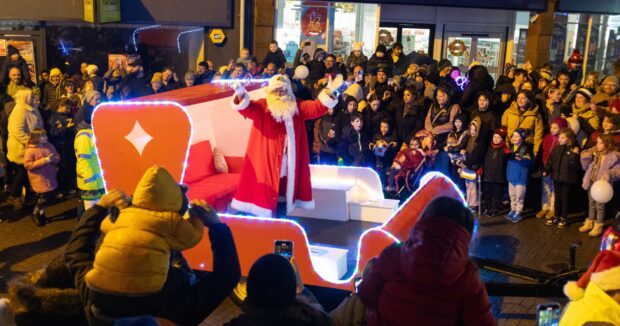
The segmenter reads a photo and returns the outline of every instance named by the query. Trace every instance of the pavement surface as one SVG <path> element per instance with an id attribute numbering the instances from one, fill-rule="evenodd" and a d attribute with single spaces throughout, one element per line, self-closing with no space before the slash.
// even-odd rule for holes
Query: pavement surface
<path id="1" fill-rule="evenodd" d="M 587 267 L 597 253 L 600 239 L 594 239 L 578 232 L 579 223 L 575 222 L 564 229 L 546 226 L 543 220 L 535 219 L 531 211 L 523 221 L 514 225 L 502 217 L 482 217 L 478 219 L 477 227 L 471 244 L 470 255 L 479 257 L 493 259 L 506 263 L 513 264 L 544 271 L 556 271 L 568 262 L 569 252 L 568 248 L 571 243 L 581 241 L 581 247 L 577 250 L 576 263 L 578 267 Z M 52 219 L 45 227 L 36 227 L 29 214 L 32 207 L 27 206 L 18 212 L 5 204 L 0 204 L 0 286 L 0 297 L 6 296 L 6 284 L 12 277 L 44 267 L 54 256 L 61 254 L 73 228 L 76 224 L 76 212 L 77 198 L 54 202 L 48 209 L 48 216 Z M 343 223 L 308 219 L 297 219 L 305 228 L 311 242 L 345 247 L 355 254 L 358 235 L 375 224 L 358 222 Z M 491 297 L 493 312 L 501 325 L 535 325 L 536 305 L 553 301 L 560 302 L 563 306 L 567 301 L 563 298 L 555 298 Z M 241 313 L 239 307 L 228 298 L 202 325 L 220 325 Z M 485 282 L 526 282 L 516 278 L 482 270 L 481 275 Z M 349 266 L 353 264 L 354 256 L 349 254 Z M 0 203 L 4 202 L 4 197 L 0 197 Z"/>

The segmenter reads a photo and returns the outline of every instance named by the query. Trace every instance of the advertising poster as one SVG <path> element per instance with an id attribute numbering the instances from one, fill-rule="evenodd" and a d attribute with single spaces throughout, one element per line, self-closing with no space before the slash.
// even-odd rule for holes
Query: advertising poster
<path id="1" fill-rule="evenodd" d="M 300 43 L 308 40 L 317 46 L 327 50 L 327 40 L 328 14 L 328 8 L 324 6 L 307 6 L 309 2 L 304 2 L 301 13 L 301 36 Z"/>
<path id="2" fill-rule="evenodd" d="M 137 59 L 140 55 L 130 54 L 108 54 L 108 69 L 111 69 L 116 63 L 124 72 L 125 68 L 126 70 L 128 59 L 133 58 Z"/>
<path id="3" fill-rule="evenodd" d="M 7 60 L 8 51 L 7 49 L 9 45 L 11 45 L 18 49 L 22 58 L 25 60 L 28 66 L 31 77 L 32 82 L 35 83 L 37 82 L 36 63 L 35 61 L 34 46 L 33 42 L 29 40 L 14 40 L 0 39 L 0 56 L 4 57 L 4 60 Z"/>

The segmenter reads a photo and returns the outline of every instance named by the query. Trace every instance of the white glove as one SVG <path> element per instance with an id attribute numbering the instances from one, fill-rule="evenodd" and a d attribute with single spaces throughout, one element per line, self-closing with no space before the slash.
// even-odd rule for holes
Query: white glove
<path id="1" fill-rule="evenodd" d="M 231 88 L 235 91 L 235 93 L 239 98 L 243 97 L 246 92 L 246 90 L 244 86 L 241 82 L 240 80 L 236 80 L 231 84 Z"/>
<path id="2" fill-rule="evenodd" d="M 332 80 L 331 76 L 329 76 L 328 84 L 327 84 L 326 88 L 329 92 L 333 94 L 334 93 L 342 86 L 343 82 L 343 76 L 340 74 L 338 74 L 335 79 Z"/>

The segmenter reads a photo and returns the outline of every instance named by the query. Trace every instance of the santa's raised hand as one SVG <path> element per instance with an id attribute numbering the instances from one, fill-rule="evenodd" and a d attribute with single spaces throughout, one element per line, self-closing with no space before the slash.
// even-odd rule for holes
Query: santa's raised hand
<path id="1" fill-rule="evenodd" d="M 338 89 L 342 86 L 343 82 L 343 77 L 341 74 L 337 74 L 335 78 L 336 79 L 332 79 L 330 74 L 326 87 L 325 87 L 330 94 L 335 94 Z"/>
<path id="2" fill-rule="evenodd" d="M 247 92 L 243 84 L 240 80 L 236 80 L 231 84 L 231 88 L 235 91 L 235 95 L 240 99 L 242 99 L 246 93 Z"/>

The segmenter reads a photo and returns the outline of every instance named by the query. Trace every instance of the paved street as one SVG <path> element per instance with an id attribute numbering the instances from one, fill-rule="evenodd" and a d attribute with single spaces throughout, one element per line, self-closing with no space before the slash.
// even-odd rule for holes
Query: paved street
<path id="1" fill-rule="evenodd" d="M 573 224 L 563 230 L 545 226 L 544 221 L 530 218 L 516 225 L 508 222 L 502 217 L 483 217 L 472 242 L 471 255 L 493 259 L 541 270 L 552 270 L 555 263 L 564 263 L 568 261 L 568 247 L 570 243 L 580 239 L 583 243 L 577 253 L 577 266 L 584 266 L 590 262 L 598 249 L 600 239 L 591 239 L 577 231 L 578 224 Z M 36 227 L 25 210 L 16 213 L 9 207 L 0 205 L 0 216 L 3 221 L 0 225 L 0 297 L 6 293 L 6 282 L 16 275 L 42 267 L 56 255 L 61 254 L 65 244 L 76 221 L 74 217 L 77 199 L 71 199 L 51 206 L 48 211 L 53 221 L 44 227 Z M 501 325 L 533 325 L 536 304 L 553 301 L 566 302 L 560 298 L 533 299 L 529 298 L 506 298 L 492 297 L 493 310 Z M 301 222 L 306 228 L 311 241 L 318 243 L 329 243 L 335 238 L 344 246 L 362 230 L 373 224 L 343 224 L 325 223 L 302 220 Z M 223 305 L 202 324 L 207 325 L 218 325 L 239 313 L 238 307 L 228 299 Z M 482 276 L 485 281 L 517 281 L 495 273 L 482 271 Z M 346 237 L 334 237 L 337 233 L 345 233 Z"/>

